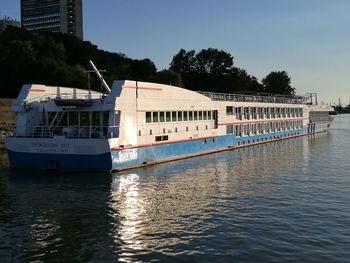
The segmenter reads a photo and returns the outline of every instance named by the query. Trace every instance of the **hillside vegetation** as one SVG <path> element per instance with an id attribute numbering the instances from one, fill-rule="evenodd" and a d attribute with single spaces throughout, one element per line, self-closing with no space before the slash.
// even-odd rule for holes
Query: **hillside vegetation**
<path id="1" fill-rule="evenodd" d="M 139 60 L 131 59 L 120 53 L 114 53 L 98 49 L 97 46 L 87 41 L 82 41 L 72 36 L 58 33 L 43 33 L 35 35 L 21 28 L 8 27 L 0 36 L 0 97 L 16 97 L 22 85 L 30 83 L 81 88 L 88 88 L 86 70 L 91 70 L 88 62 L 91 58 L 99 69 L 107 69 L 104 77 L 110 86 L 113 80 L 122 79 L 156 82 L 183 87 L 187 89 L 220 92 L 237 92 L 244 93 L 261 92 L 285 94 L 294 94 L 294 90 L 290 85 L 290 79 L 285 71 L 277 71 L 269 73 L 260 83 L 255 76 L 250 75 L 244 70 L 234 66 L 233 56 L 225 51 L 212 48 L 204 49 L 197 53 L 193 50 L 188 51 L 181 49 L 169 63 L 170 67 L 158 72 L 154 63 L 148 58 Z M 91 88 L 97 90 L 101 90 L 101 86 L 95 77 L 93 76 Z"/>

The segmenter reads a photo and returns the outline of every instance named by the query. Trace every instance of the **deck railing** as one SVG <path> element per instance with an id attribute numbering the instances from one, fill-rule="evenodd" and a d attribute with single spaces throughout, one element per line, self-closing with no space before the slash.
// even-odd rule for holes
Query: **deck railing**
<path id="1" fill-rule="evenodd" d="M 249 95 L 234 94 L 228 93 L 222 93 L 206 92 L 201 91 L 197 92 L 199 93 L 210 98 L 215 101 L 225 101 L 246 102 L 252 102 L 273 103 L 277 103 L 298 104 L 305 104 L 307 100 L 307 99 L 308 98 L 299 96 L 295 97 L 290 97 L 282 95 L 278 96 L 271 96 Z"/>
<path id="2" fill-rule="evenodd" d="M 54 93 L 50 93 L 46 94 L 36 97 L 34 97 L 26 101 L 28 103 L 34 101 L 46 101 L 52 99 L 86 99 L 84 100 L 93 99 L 101 99 L 106 97 L 107 95 L 103 93 L 89 93 L 85 92 L 83 93 L 58 93 L 60 94 Z"/>

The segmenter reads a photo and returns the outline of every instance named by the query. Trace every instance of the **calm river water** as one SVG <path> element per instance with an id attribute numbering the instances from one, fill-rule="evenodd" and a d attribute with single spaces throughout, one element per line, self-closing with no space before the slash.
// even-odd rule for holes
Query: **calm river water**
<path id="1" fill-rule="evenodd" d="M 119 261 L 213 262 L 350 262 L 350 115 L 336 116 L 331 130 L 326 134 L 283 141 L 250 148 L 164 164 L 145 169 L 141 169 L 112 175 L 108 173 L 95 174 L 51 173 L 27 171 L 10 171 L 6 166 L 5 154 L 1 151 L 0 190 L 0 262 L 106 262 Z"/>

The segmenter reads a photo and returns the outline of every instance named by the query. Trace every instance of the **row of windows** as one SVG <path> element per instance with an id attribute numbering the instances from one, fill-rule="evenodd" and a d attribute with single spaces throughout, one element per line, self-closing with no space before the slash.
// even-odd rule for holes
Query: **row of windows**
<path id="1" fill-rule="evenodd" d="M 303 109 L 301 108 L 294 108 L 266 107 L 242 107 L 226 106 L 226 115 L 237 115 L 237 119 L 254 119 L 275 118 L 298 117 L 302 117 L 303 115 Z"/>
<path id="2" fill-rule="evenodd" d="M 48 19 L 37 21 L 27 22 L 23 23 L 23 26 L 28 26 L 40 24 L 46 24 L 51 23 L 60 22 L 60 18 L 51 18 L 53 19 Z"/>
<path id="3" fill-rule="evenodd" d="M 51 12 L 53 13 L 38 15 L 34 15 L 23 17 L 23 21 L 35 20 L 54 17 L 59 17 L 60 15 L 60 13 L 58 12 Z"/>
<path id="4" fill-rule="evenodd" d="M 279 122 L 261 123 L 249 124 L 231 125 L 227 125 L 226 128 L 226 133 L 229 134 L 234 134 L 237 136 L 247 135 L 258 134 L 281 131 L 286 130 L 291 130 L 300 129 L 303 127 L 303 123 L 300 119 L 296 121 L 287 121 Z"/>
<path id="5" fill-rule="evenodd" d="M 172 122 L 190 121 L 205 120 L 212 120 L 214 115 L 212 111 L 167 111 L 165 112 L 146 112 L 146 123 Z"/>
<path id="6" fill-rule="evenodd" d="M 56 24 L 44 25 L 39 25 L 28 27 L 25 28 L 28 30 L 37 30 L 44 29 L 55 28 L 59 28 L 60 26 L 60 24 L 58 23 L 54 23 Z"/>
<path id="7" fill-rule="evenodd" d="M 108 124 L 109 117 L 109 113 L 108 111 L 104 111 L 102 112 L 65 112 L 61 113 L 60 117 L 55 118 L 56 112 L 48 112 L 48 118 L 49 124 L 56 126 L 107 126 Z"/>
<path id="8" fill-rule="evenodd" d="M 174 132 L 175 133 L 179 132 L 179 131 L 178 127 L 175 127 L 173 131 L 170 129 L 163 128 L 162 132 L 163 134 L 170 133 Z M 199 126 L 195 126 L 195 128 L 194 129 L 190 129 L 187 125 L 184 130 L 180 130 L 180 132 L 185 132 L 194 131 L 199 131 Z M 152 135 L 153 134 L 153 130 L 151 128 L 149 131 L 149 135 Z M 203 129 L 208 130 L 208 125 L 205 125 L 204 128 L 200 128 Z M 138 135 L 141 136 L 142 134 L 141 130 L 140 129 Z"/>
<path id="9" fill-rule="evenodd" d="M 155 142 L 166 141 L 168 140 L 168 135 L 164 135 L 160 136 L 155 136 Z M 215 138 L 211 138 L 209 139 L 205 139 L 201 140 L 201 142 L 202 144 L 206 144 L 212 142 L 210 143 L 215 143 Z"/>

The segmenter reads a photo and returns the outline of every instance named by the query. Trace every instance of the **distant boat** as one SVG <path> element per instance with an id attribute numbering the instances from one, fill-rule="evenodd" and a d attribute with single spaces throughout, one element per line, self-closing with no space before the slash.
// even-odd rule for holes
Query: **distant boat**
<path id="1" fill-rule="evenodd" d="M 104 81 L 106 93 L 72 88 L 37 85 L 24 85 L 12 106 L 12 111 L 17 112 L 17 118 L 15 134 L 4 139 L 10 162 L 13 167 L 47 169 L 82 170 L 106 170 L 117 171 L 222 151 L 327 131 L 333 119 L 330 115 L 331 108 L 324 106 L 310 105 L 306 97 L 259 96 L 204 92 L 196 92 L 173 86 L 152 83 L 122 80 L 114 82 L 111 90 Z"/>

